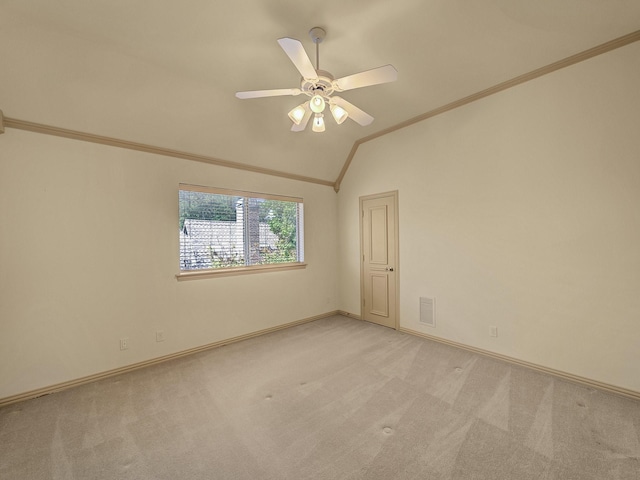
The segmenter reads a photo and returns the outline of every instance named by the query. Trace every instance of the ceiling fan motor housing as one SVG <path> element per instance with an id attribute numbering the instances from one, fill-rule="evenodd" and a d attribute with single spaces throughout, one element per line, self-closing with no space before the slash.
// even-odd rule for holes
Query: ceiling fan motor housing
<path id="1" fill-rule="evenodd" d="M 301 90 L 306 94 L 310 96 L 318 94 L 325 96 L 331 95 L 335 89 L 333 83 L 334 77 L 328 72 L 321 70 L 317 70 L 318 78 L 313 80 L 301 79 Z"/>
<path id="2" fill-rule="evenodd" d="M 300 81 L 300 88 L 277 89 L 236 92 L 236 97 L 243 99 L 277 96 L 296 96 L 304 93 L 309 99 L 289 112 L 289 116 L 294 123 L 291 130 L 297 132 L 303 131 L 314 112 L 314 132 L 324 131 L 323 112 L 328 104 L 337 123 L 341 124 L 348 117 L 363 126 L 370 125 L 374 118 L 346 100 L 339 96 L 331 96 L 336 92 L 340 92 L 395 81 L 398 73 L 392 65 L 387 65 L 336 79 L 332 74 L 319 68 L 319 45 L 325 37 L 326 32 L 321 27 L 314 27 L 308 32 L 316 48 L 316 66 L 313 65 L 302 44 L 299 40 L 287 37 L 279 38 L 278 43 L 294 65 L 302 77 Z"/>

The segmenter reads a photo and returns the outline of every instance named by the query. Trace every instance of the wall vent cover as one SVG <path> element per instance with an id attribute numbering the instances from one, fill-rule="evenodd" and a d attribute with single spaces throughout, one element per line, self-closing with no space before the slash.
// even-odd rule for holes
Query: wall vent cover
<path id="1" fill-rule="evenodd" d="M 435 312 L 435 298 L 420 297 L 420 323 L 426 325 L 433 327 L 437 326 L 436 325 Z"/>

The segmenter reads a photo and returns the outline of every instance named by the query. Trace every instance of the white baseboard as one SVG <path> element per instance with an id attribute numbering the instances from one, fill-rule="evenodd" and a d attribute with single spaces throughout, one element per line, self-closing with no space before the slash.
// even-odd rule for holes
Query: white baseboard
<path id="1" fill-rule="evenodd" d="M 592 388 L 638 400 L 640 400 L 640 392 L 609 384 L 539 365 L 482 349 L 474 347 L 409 329 L 401 326 L 398 331 L 423 338 L 444 344 L 489 357 L 524 367 Z"/>
<path id="2" fill-rule="evenodd" d="M 546 367 L 522 360 L 464 344 L 420 332 L 404 327 L 399 327 L 400 332 L 420 337 L 485 356 L 500 360 L 554 376 L 569 381 L 583 385 L 588 387 L 638 400 L 640 400 L 640 392 L 613 385 Z M 343 316 L 360 320 L 360 315 L 355 314 L 339 310 L 338 313 Z"/>
<path id="3" fill-rule="evenodd" d="M 211 349 L 259 336 L 340 314 L 337 310 L 269 328 L 193 348 L 129 365 L 60 383 L 0 399 L 0 408 L 15 403 L 35 398 L 114 376 L 161 363 Z"/>
<path id="4" fill-rule="evenodd" d="M 355 314 L 340 310 L 338 310 L 337 313 L 338 314 L 342 316 L 343 316 L 359 320 L 361 320 L 361 316 L 357 314 Z"/>
<path id="5" fill-rule="evenodd" d="M 340 310 L 336 310 L 269 328 L 212 343 L 126 366 L 64 382 L 0 399 L 0 408 L 15 403 L 35 398 L 132 371 L 222 346 L 296 326 L 336 315 L 361 320 L 360 315 Z M 637 400 L 640 400 L 640 392 L 612 385 L 532 363 L 478 348 L 412 330 L 401 326 L 399 331 L 408 334 L 416 336 L 517 365 L 586 386 Z"/>

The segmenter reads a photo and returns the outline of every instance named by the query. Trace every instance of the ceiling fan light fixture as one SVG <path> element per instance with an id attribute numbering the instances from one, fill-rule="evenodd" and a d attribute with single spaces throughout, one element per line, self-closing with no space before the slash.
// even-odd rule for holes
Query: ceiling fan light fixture
<path id="1" fill-rule="evenodd" d="M 322 113 L 316 113 L 313 122 L 312 131 L 315 132 L 324 132 L 325 130 L 325 125 Z"/>
<path id="2" fill-rule="evenodd" d="M 342 124 L 347 118 L 348 116 L 348 112 L 343 108 L 337 105 L 331 103 L 330 108 L 331 112 L 335 120 L 338 125 Z"/>
<path id="3" fill-rule="evenodd" d="M 311 98 L 310 103 L 310 107 L 313 112 L 317 114 L 319 114 L 323 112 L 326 106 L 326 104 L 324 99 L 321 95 L 317 94 Z"/>
<path id="4" fill-rule="evenodd" d="M 330 72 L 320 69 L 319 54 L 319 45 L 325 37 L 326 32 L 321 27 L 315 27 L 310 30 L 309 34 L 316 48 L 316 62 L 315 67 L 299 40 L 287 37 L 279 38 L 278 43 L 300 74 L 300 88 L 290 88 L 246 91 L 236 92 L 236 97 L 240 99 L 249 99 L 280 96 L 296 96 L 302 94 L 309 97 L 308 101 L 291 110 L 288 114 L 292 121 L 291 132 L 301 132 L 305 130 L 313 114 L 313 132 L 321 132 L 325 130 L 323 115 L 328 103 L 337 125 L 343 124 L 347 117 L 362 126 L 370 125 L 374 118 L 351 103 L 333 94 L 340 92 L 396 81 L 399 72 L 391 65 L 385 65 L 336 79 Z"/>
<path id="5" fill-rule="evenodd" d="M 289 118 L 297 125 L 301 125 L 300 124 L 304 117 L 307 109 L 307 105 L 306 102 L 291 110 L 288 114 Z"/>

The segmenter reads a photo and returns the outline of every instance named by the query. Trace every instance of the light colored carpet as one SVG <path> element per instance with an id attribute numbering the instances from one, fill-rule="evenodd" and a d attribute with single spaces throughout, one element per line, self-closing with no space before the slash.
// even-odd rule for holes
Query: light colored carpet
<path id="1" fill-rule="evenodd" d="M 573 384 L 526 369 L 346 317 L 332 317 L 0 409 L 0 479 L 260 479 L 416 479 L 567 480 L 640 479 L 640 403 Z"/>

